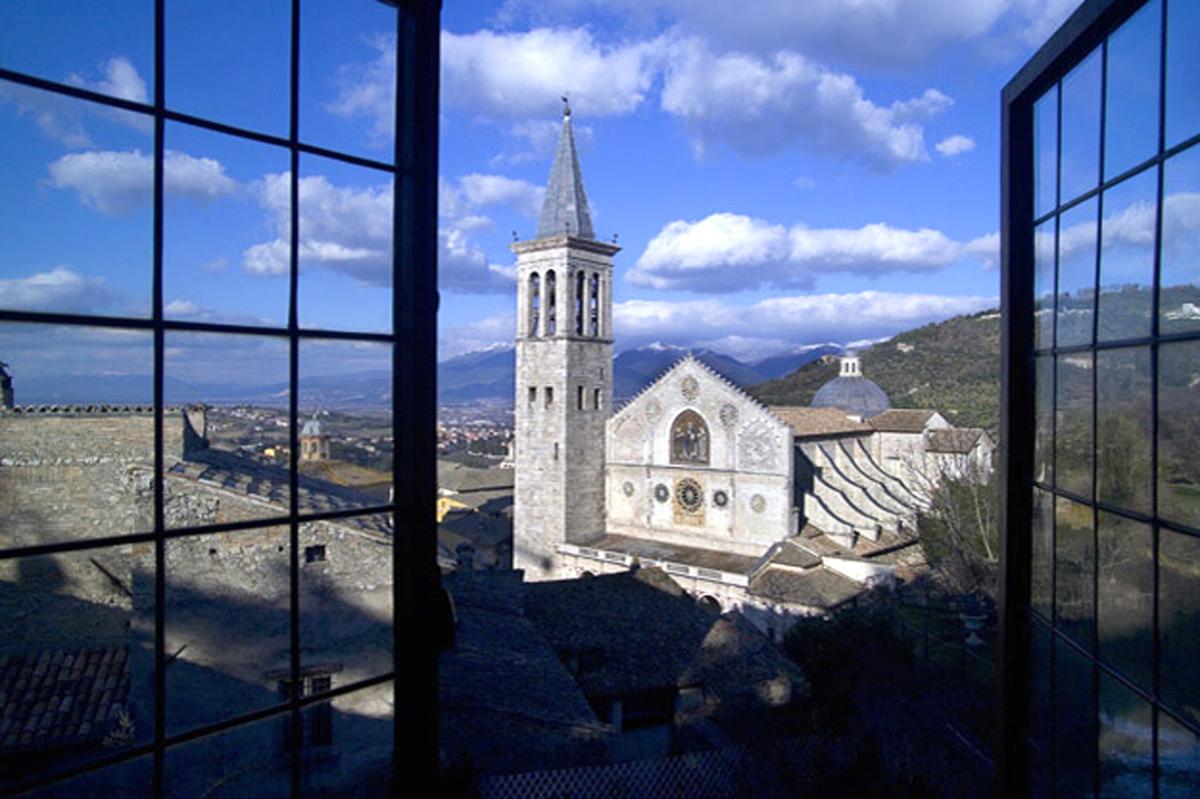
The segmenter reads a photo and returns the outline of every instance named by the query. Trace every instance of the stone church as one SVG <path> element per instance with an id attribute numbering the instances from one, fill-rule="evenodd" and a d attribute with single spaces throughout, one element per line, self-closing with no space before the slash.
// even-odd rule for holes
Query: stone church
<path id="1" fill-rule="evenodd" d="M 620 409 L 612 409 L 612 259 L 619 247 L 595 239 L 568 109 L 565 115 L 535 239 L 516 243 L 518 292 L 514 526 L 514 564 L 530 581 L 585 577 L 649 566 L 661 568 L 700 602 L 722 611 L 737 609 L 768 633 L 779 636 L 795 616 L 825 612 L 922 565 L 917 520 L 942 475 L 987 477 L 994 445 L 983 430 L 954 428 L 935 410 L 892 409 L 886 393 L 863 373 L 857 356 L 842 357 L 840 375 L 818 390 L 811 407 L 767 407 L 700 361 L 686 356 Z"/>

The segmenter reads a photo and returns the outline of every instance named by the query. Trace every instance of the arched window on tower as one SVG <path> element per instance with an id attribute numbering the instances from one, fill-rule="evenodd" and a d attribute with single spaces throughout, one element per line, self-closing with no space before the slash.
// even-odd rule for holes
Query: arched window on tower
<path id="1" fill-rule="evenodd" d="M 546 273 L 546 286 L 545 290 L 546 296 L 546 335 L 554 335 L 556 331 L 557 320 L 556 317 L 556 276 L 554 271 L 551 270 Z"/>
<path id="2" fill-rule="evenodd" d="M 529 327 L 528 332 L 530 336 L 535 337 L 539 336 L 540 308 L 540 275 L 536 272 L 532 272 L 529 278 Z"/>
<path id="3" fill-rule="evenodd" d="M 671 427 L 671 463 L 688 463 L 706 465 L 710 462 L 710 439 L 708 427 L 703 418 L 691 409 L 684 411 L 677 416 Z"/>
<path id="4" fill-rule="evenodd" d="M 575 333 L 578 335 L 584 335 L 585 292 L 586 288 L 586 273 L 580 270 L 577 274 L 574 298 L 575 322 Z"/>
<path id="5" fill-rule="evenodd" d="M 600 280 L 598 272 L 591 275 L 588 304 L 590 335 L 593 337 L 599 337 L 599 303 Z"/>

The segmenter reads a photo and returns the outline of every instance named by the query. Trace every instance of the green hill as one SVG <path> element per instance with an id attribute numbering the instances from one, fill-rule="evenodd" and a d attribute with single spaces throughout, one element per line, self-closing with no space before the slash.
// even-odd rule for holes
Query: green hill
<path id="1" fill-rule="evenodd" d="M 934 408 L 956 426 L 976 426 L 995 431 L 999 424 L 1000 363 L 999 313 L 993 309 L 969 316 L 960 316 L 905 332 L 860 352 L 862 371 L 888 393 L 894 408 Z M 837 358 L 826 357 L 803 367 L 784 378 L 769 381 L 750 387 L 749 392 L 766 404 L 808 405 L 818 388 L 838 374 Z"/>

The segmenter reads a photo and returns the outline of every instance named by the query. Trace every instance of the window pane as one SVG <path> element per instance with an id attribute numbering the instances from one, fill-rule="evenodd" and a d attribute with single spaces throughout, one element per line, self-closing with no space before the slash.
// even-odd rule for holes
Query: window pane
<path id="1" fill-rule="evenodd" d="M 1157 169 L 1151 168 L 1105 192 L 1101 228 L 1101 254 L 1098 335 L 1101 341 L 1148 336 L 1151 332 L 1155 242 L 1157 223 Z"/>
<path id="2" fill-rule="evenodd" d="M 1172 333 L 1200 329 L 1200 145 L 1190 148 L 1166 161 L 1163 168 L 1163 187 L 1160 298 L 1160 328 L 1162 333 Z"/>
<path id="3" fill-rule="evenodd" d="M 301 514 L 387 504 L 392 483 L 392 430 L 391 399 L 392 393 L 391 346 L 377 343 L 304 339 L 300 344 L 300 373 L 299 466 L 303 479 Z"/>
<path id="4" fill-rule="evenodd" d="M 167 749 L 164 765 L 164 796 L 168 799 L 189 799 L 193 797 L 218 797 L 222 799 L 240 797 L 286 797 L 291 795 L 292 758 L 288 747 L 290 715 L 286 712 L 215 735 L 198 739 Z"/>
<path id="5" fill-rule="evenodd" d="M 43 776 L 149 742 L 154 732 L 153 657 L 148 654 L 154 630 L 136 623 L 145 611 L 153 617 L 153 545 L 135 545 L 0 561 L 0 670 L 0 743 L 4 756 L 22 761 L 20 769 L 0 768 L 0 792 L 14 780 Z"/>
<path id="6" fill-rule="evenodd" d="M 1034 106 L 1035 152 L 1034 158 L 1035 178 L 1035 216 L 1040 217 L 1054 209 L 1057 204 L 1057 180 L 1058 86 L 1056 85 L 1040 98 Z"/>
<path id="7" fill-rule="evenodd" d="M 306 2 L 301 4 L 300 133 L 302 141 L 387 162 L 392 162 L 394 145 L 395 17 L 395 12 L 385 4 L 374 2 L 337 3 Z"/>
<path id="8" fill-rule="evenodd" d="M 1177 0 L 1168 5 L 1167 36 L 1166 114 L 1166 147 L 1172 147 L 1200 132 L 1200 54 L 1195 45 L 1200 39 L 1200 6 L 1193 2 L 1181 2 Z"/>
<path id="9" fill-rule="evenodd" d="M 0 547 L 27 546 L 153 530 L 152 481 L 154 454 L 154 429 L 151 334 L 140 331 L 53 325 L 0 324 L 0 353 L 7 366 L 0 369 L 0 395 L 7 384 L 17 411 L 0 413 Z M 179 418 L 164 418 L 164 435 L 181 434 Z"/>
<path id="10" fill-rule="evenodd" d="M 153 126 L 151 118 L 0 81 L 0 149 L 4 162 L 4 179 L 0 183 L 0 238 L 4 243 L 4 263 L 0 270 L 0 307 L 13 310 L 135 316 L 150 314 L 152 247 Z"/>
<path id="11" fill-rule="evenodd" d="M 165 72 L 166 104 L 173 110 L 201 116 L 231 125 L 282 136 L 288 135 L 290 84 L 290 4 L 284 0 L 270 0 L 247 3 L 242 0 L 167 0 L 165 7 Z"/>
<path id="12" fill-rule="evenodd" d="M 1093 772 L 1096 749 L 1096 715 L 1094 685 L 1095 676 L 1092 662 L 1062 640 L 1055 640 L 1055 757 L 1058 797 L 1073 797 L 1092 796 Z"/>
<path id="13" fill-rule="evenodd" d="M 143 756 L 134 760 L 86 773 L 78 777 L 21 795 L 22 799 L 77 799 L 81 797 L 119 797 L 131 799 L 147 799 L 152 796 L 153 776 L 153 760 L 151 756 Z"/>
<path id="14" fill-rule="evenodd" d="M 1159 92 L 1161 25 L 1161 6 L 1158 0 L 1151 0 L 1109 37 L 1107 57 L 1105 127 L 1105 177 L 1112 178 L 1157 153 L 1158 146 Z"/>
<path id="15" fill-rule="evenodd" d="M 1057 218 L 1051 218 L 1038 227 L 1035 232 L 1035 349 L 1047 349 L 1052 347 L 1054 343 L 1053 337 L 1055 278 L 1055 238 Z"/>
<path id="16" fill-rule="evenodd" d="M 1062 117 L 1061 202 L 1066 203 L 1098 185 L 1100 161 L 1101 58 L 1101 56 L 1099 48 L 1062 79 Z"/>
<path id="17" fill-rule="evenodd" d="M 299 325 L 309 328 L 387 332 L 391 331 L 392 209 L 392 179 L 387 173 L 318 157 L 302 156 L 299 193 L 300 243 Z"/>
<path id="18" fill-rule="evenodd" d="M 289 586 L 289 535 L 287 526 L 279 526 L 228 533 L 173 538 L 166 542 L 166 596 L 165 619 L 166 651 L 170 660 L 166 676 L 167 730 L 173 734 L 280 703 L 277 682 L 287 678 L 290 661 Z"/>
<path id="19" fill-rule="evenodd" d="M 1153 648 L 1153 559 L 1151 530 L 1149 526 L 1110 513 L 1100 512 L 1098 534 L 1098 606 L 1097 611 L 1100 655 L 1149 692 L 1153 687 L 1153 668 L 1151 659 Z"/>
<path id="20" fill-rule="evenodd" d="M 80 3 L 75 0 L 8 0 L 0 4 L 0 66 L 55 81 L 63 82 L 127 100 L 146 102 L 153 93 L 153 0 L 115 0 L 103 3 Z M 0 87 L 0 100 L 7 91 Z"/>
<path id="21" fill-rule="evenodd" d="M 213 334 L 166 334 L 165 375 L 167 403 L 190 408 L 191 433 L 165 442 L 165 513 L 168 528 L 278 517 L 288 513 L 290 484 L 288 470 L 288 345 L 284 338 Z"/>
<path id="22" fill-rule="evenodd" d="M 1160 693 L 1164 701 L 1194 725 L 1200 725 L 1200 686 L 1196 679 L 1196 664 L 1200 662 L 1200 546 L 1200 539 L 1164 528 L 1160 530 L 1159 545 L 1159 628 L 1161 652 L 1160 661 Z"/>
<path id="23" fill-rule="evenodd" d="M 1050 796 L 1052 710 L 1052 691 L 1051 652 L 1053 644 L 1053 637 L 1049 627 L 1033 616 L 1031 622 L 1031 693 L 1030 720 L 1031 776 L 1035 782 L 1033 796 Z"/>
<path id="24" fill-rule="evenodd" d="M 1094 198 L 1062 214 L 1060 221 L 1058 274 L 1057 343 L 1059 347 L 1091 343 L 1093 336 L 1093 307 L 1095 299 L 1096 258 L 1097 250 L 1097 203 Z"/>
<path id="25" fill-rule="evenodd" d="M 1054 499 L 1052 495 L 1038 488 L 1033 488 L 1032 543 L 1032 607 L 1048 619 L 1052 619 L 1052 581 L 1054 562 L 1053 524 L 1054 520 Z"/>
<path id="26" fill-rule="evenodd" d="M 1054 480 L 1054 432 L 1053 428 L 1054 414 L 1053 402 L 1054 398 L 1054 356 L 1040 356 L 1036 359 L 1035 412 L 1036 422 L 1034 460 L 1034 479 L 1044 484 L 1052 485 Z"/>
<path id="27" fill-rule="evenodd" d="M 164 314 L 167 318 L 281 326 L 287 324 L 290 265 L 288 240 L 273 240 L 276 230 L 287 228 L 290 192 L 289 161 L 287 150 L 169 122 L 165 134 L 164 292 Z"/>
<path id="28" fill-rule="evenodd" d="M 1055 577 L 1056 607 L 1056 626 L 1086 648 L 1092 649 L 1094 616 L 1093 595 L 1094 563 L 1093 512 L 1091 507 L 1059 497 L 1056 504 Z"/>
<path id="29" fill-rule="evenodd" d="M 1089 353 L 1058 355 L 1056 393 L 1057 402 L 1055 443 L 1056 447 L 1056 484 L 1059 488 L 1087 498 L 1092 498 L 1092 469 L 1093 447 L 1092 422 L 1092 378 L 1093 356 Z"/>
<path id="30" fill-rule="evenodd" d="M 1097 500 L 1148 514 L 1152 511 L 1151 420 L 1152 416 L 1150 351 L 1148 347 L 1102 350 L 1096 355 L 1097 375 Z"/>
<path id="31" fill-rule="evenodd" d="M 397 795 L 392 790 L 394 725 L 393 686 L 389 682 L 336 697 L 330 704 L 310 706 L 303 711 L 306 735 L 310 736 L 301 752 L 301 796 L 344 796 L 353 785 L 353 796 L 371 799 Z"/>
<path id="32" fill-rule="evenodd" d="M 1118 798 L 1153 797 L 1153 738 L 1152 711 L 1149 704 L 1116 680 L 1101 672 L 1100 679 L 1099 748 L 1100 796 Z"/>
<path id="33" fill-rule="evenodd" d="M 1200 795 L 1200 737 L 1160 711 L 1158 718 L 1159 795 L 1165 799 L 1183 799 Z"/>
<path id="34" fill-rule="evenodd" d="M 1200 466 L 1197 462 L 1197 454 L 1200 450 L 1200 426 L 1195 423 L 1200 414 L 1200 400 L 1195 387 L 1197 366 L 1200 362 L 1200 341 L 1163 344 L 1159 349 L 1158 396 L 1158 513 L 1160 517 L 1200 527 Z"/>

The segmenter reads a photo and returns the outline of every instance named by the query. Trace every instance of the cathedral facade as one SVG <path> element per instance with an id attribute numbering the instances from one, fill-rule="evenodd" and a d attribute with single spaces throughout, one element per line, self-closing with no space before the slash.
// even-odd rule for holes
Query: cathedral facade
<path id="1" fill-rule="evenodd" d="M 891 409 L 888 395 L 864 374 L 856 355 L 842 357 L 840 375 L 818 391 L 810 407 L 767 407 L 700 361 L 686 356 L 623 407 L 612 410 L 612 258 L 619 248 L 595 240 L 567 110 L 535 240 L 515 244 L 518 284 L 514 523 L 514 564 L 530 580 L 586 577 L 649 566 L 661 568 L 698 600 L 718 611 L 738 610 L 770 634 L 779 635 L 796 616 L 824 612 L 923 566 L 917 520 L 944 475 L 987 477 L 993 445 L 983 430 L 953 428 L 937 411 Z"/>

